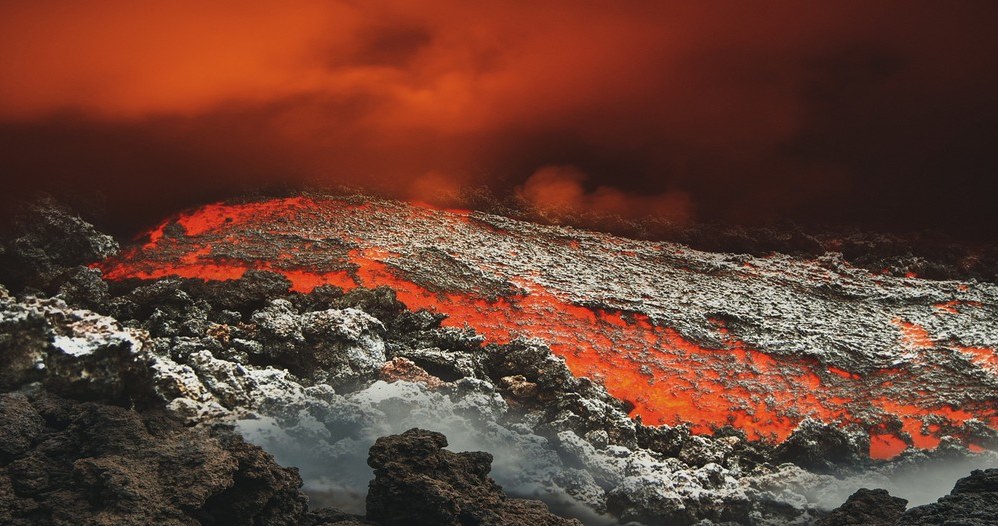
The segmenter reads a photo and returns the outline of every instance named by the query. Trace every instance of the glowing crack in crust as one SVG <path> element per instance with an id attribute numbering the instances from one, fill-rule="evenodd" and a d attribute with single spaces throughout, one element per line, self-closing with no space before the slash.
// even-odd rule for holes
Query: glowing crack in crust
<path id="1" fill-rule="evenodd" d="M 444 325 L 473 328 L 492 342 L 503 343 L 519 337 L 540 338 L 577 374 L 603 383 L 611 394 L 634 405 L 630 415 L 649 425 L 689 423 L 695 432 L 708 433 L 727 424 L 742 430 L 752 439 L 783 441 L 805 417 L 868 430 L 872 457 L 889 459 L 909 447 L 934 448 L 943 436 L 955 436 L 977 451 L 970 429 L 998 424 L 998 285 L 877 276 L 847 265 L 832 254 L 811 262 L 777 254 L 766 258 L 701 252 L 672 243 L 639 241 L 563 227 L 538 225 L 476 212 L 436 209 L 392 201 L 313 197 L 297 197 L 236 204 L 213 204 L 168 220 L 149 233 L 147 243 L 125 251 L 119 258 L 98 263 L 107 280 L 150 279 L 172 276 L 210 280 L 234 279 L 253 268 L 286 275 L 296 291 L 307 292 L 323 284 L 344 288 L 389 286 L 410 309 L 425 308 L 448 315 Z"/>

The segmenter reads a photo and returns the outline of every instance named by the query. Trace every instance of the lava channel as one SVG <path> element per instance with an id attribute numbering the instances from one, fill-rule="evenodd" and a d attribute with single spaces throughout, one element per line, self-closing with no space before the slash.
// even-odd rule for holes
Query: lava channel
<path id="1" fill-rule="evenodd" d="M 235 280 L 251 269 L 274 271 L 290 279 L 293 291 L 308 292 L 322 284 L 345 288 L 389 286 L 409 309 L 427 309 L 448 315 L 443 325 L 474 328 L 490 342 L 507 343 L 519 337 L 538 338 L 564 359 L 573 374 L 600 382 L 612 395 L 633 405 L 631 416 L 648 425 L 690 425 L 695 433 L 709 433 L 730 424 L 754 440 L 783 441 L 806 418 L 862 428 L 870 435 L 870 456 L 888 459 L 911 447 L 934 449 L 945 435 L 958 438 L 975 451 L 982 447 L 966 429 L 971 421 L 998 428 L 995 390 L 998 361 L 992 344 L 958 345 L 935 338 L 926 327 L 900 316 L 891 317 L 882 330 L 896 338 L 898 364 L 831 363 L 816 356 L 780 352 L 745 343 L 722 317 L 706 317 L 700 327 L 673 327 L 662 312 L 643 312 L 640 300 L 630 309 L 607 307 L 593 291 L 601 290 L 600 276 L 578 275 L 590 287 L 572 297 L 563 279 L 550 273 L 558 261 L 598 262 L 609 285 L 646 268 L 643 262 L 632 262 L 644 243 L 603 235 L 507 221 L 502 225 L 466 211 L 440 210 L 394 202 L 300 197 L 238 204 L 214 204 L 170 218 L 145 236 L 146 242 L 125 250 L 119 257 L 95 263 L 107 280 L 156 279 L 171 276 L 209 280 Z M 995 307 L 993 303 L 947 299 L 923 306 L 928 315 L 957 317 L 975 308 Z M 930 356 L 940 352 L 971 370 L 955 379 Z M 750 264 L 742 261 L 733 272 L 753 272 L 772 263 L 759 259 Z M 944 383 L 955 383 L 946 388 L 966 394 L 957 401 L 939 396 Z M 681 273 L 694 263 L 665 262 L 670 273 Z M 676 248 L 673 257 L 699 257 L 692 250 Z M 871 276 L 869 287 L 882 285 L 884 277 Z M 807 267 L 807 275 L 821 278 L 819 269 Z M 692 332 L 710 334 L 710 338 L 693 338 Z M 953 293 L 968 294 L 963 284 Z M 763 279 L 750 274 L 739 279 Z"/>

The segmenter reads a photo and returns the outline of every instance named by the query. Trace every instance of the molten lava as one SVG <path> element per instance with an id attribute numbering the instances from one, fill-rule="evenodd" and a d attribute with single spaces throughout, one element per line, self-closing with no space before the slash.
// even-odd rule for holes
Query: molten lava
<path id="1" fill-rule="evenodd" d="M 128 250 L 118 258 L 96 264 L 108 280 L 153 279 L 170 276 L 211 280 L 237 279 L 249 269 L 274 271 L 288 277 L 294 291 L 307 292 L 323 284 L 344 288 L 388 286 L 411 309 L 427 309 L 448 315 L 444 325 L 473 328 L 492 342 L 505 343 L 520 337 L 540 339 L 565 360 L 572 373 L 598 381 L 613 395 L 633 404 L 632 416 L 650 425 L 689 423 L 695 433 L 708 433 L 727 424 L 743 430 L 750 439 L 783 441 L 804 418 L 861 427 L 870 434 L 870 455 L 888 459 L 910 447 L 935 448 L 943 435 L 956 436 L 977 449 L 964 434 L 964 424 L 973 419 L 998 428 L 998 407 L 994 388 L 998 375 L 998 359 L 990 339 L 960 345 L 907 317 L 915 316 L 958 317 L 976 309 L 994 308 L 994 302 L 960 299 L 974 292 L 961 283 L 942 292 L 956 296 L 931 300 L 914 312 L 875 303 L 861 319 L 875 323 L 894 351 L 852 354 L 821 354 L 823 347 L 840 345 L 822 333 L 809 333 L 805 322 L 791 308 L 762 298 L 738 298 L 739 289 L 675 291 L 658 285 L 643 289 L 638 286 L 665 272 L 671 275 L 722 276 L 735 285 L 763 280 L 794 304 L 795 293 L 819 306 L 835 287 L 882 287 L 885 277 L 840 276 L 821 267 L 758 259 L 730 263 L 680 247 L 638 242 L 603 235 L 527 224 L 464 211 L 437 210 L 391 202 L 353 202 L 335 199 L 302 197 L 241 204 L 213 204 L 166 221 L 148 234 L 148 243 Z M 783 350 L 802 345 L 792 338 L 754 334 L 742 316 L 723 311 L 724 304 L 741 302 L 762 313 L 759 318 L 800 325 L 801 340 L 818 349 L 811 353 Z M 684 321 L 699 302 L 685 298 L 694 292 L 719 297 L 718 306 L 697 325 Z M 942 353 L 974 370 L 954 385 L 948 369 L 932 360 L 933 353 Z M 565 275 L 553 271 L 567 263 L 598 271 Z M 610 296 L 620 287 L 636 287 L 623 304 Z M 911 287 L 912 278 L 890 282 L 902 293 Z M 672 294 L 679 298 L 670 304 L 655 296 Z M 865 335 L 858 328 L 850 337 L 862 342 Z M 806 281 L 818 292 L 799 292 Z M 698 282 L 706 290 L 720 280 Z"/>

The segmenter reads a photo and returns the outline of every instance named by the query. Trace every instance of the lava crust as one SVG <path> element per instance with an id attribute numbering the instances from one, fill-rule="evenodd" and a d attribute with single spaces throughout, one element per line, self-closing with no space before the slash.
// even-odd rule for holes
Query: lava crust
<path id="1" fill-rule="evenodd" d="M 805 421 L 817 421 L 866 432 L 873 458 L 890 458 L 909 448 L 934 449 L 944 436 L 958 437 L 972 451 L 987 447 L 980 430 L 998 426 L 998 286 L 988 283 L 926 280 L 876 275 L 847 264 L 834 252 L 810 261 L 779 255 L 764 257 L 700 252 L 673 243 L 641 241 L 561 227 L 543 226 L 476 212 L 432 209 L 393 201 L 308 196 L 253 202 L 214 204 L 171 218 L 150 232 L 145 243 L 96 264 L 110 281 L 174 277 L 232 281 L 253 270 L 272 271 L 289 279 L 292 291 L 308 292 L 323 284 L 347 289 L 389 286 L 407 307 L 446 315 L 443 326 L 472 328 L 492 343 L 505 344 L 522 337 L 542 340 L 577 376 L 591 378 L 629 406 L 631 416 L 648 425 L 691 424 L 693 432 L 706 434 L 731 425 L 751 439 L 780 443 Z"/>

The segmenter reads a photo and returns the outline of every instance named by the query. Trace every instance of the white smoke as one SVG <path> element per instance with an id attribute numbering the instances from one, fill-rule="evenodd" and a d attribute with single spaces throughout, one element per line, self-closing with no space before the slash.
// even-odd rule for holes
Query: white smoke
<path id="1" fill-rule="evenodd" d="M 364 514 L 364 496 L 374 472 L 366 463 L 369 448 L 381 436 L 401 433 L 414 427 L 440 432 L 447 436 L 450 451 L 487 451 L 494 456 L 491 475 L 510 495 L 544 500 L 561 513 L 583 519 L 587 525 L 604 526 L 617 523 L 599 513 L 588 503 L 581 502 L 553 481 L 576 475 L 585 483 L 585 475 L 564 465 L 552 443 L 521 425 L 512 430 L 498 423 L 509 407 L 490 383 L 466 378 L 456 384 L 461 396 L 453 397 L 429 390 L 420 383 L 379 381 L 362 390 L 345 395 L 333 395 L 320 402 L 303 400 L 275 411 L 277 416 L 237 420 L 237 429 L 246 439 L 272 453 L 280 464 L 299 467 L 306 489 L 317 500 L 351 513 Z"/>

